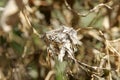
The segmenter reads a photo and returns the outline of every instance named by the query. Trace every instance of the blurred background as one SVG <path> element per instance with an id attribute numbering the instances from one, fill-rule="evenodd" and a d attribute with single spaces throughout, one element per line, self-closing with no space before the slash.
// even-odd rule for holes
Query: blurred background
<path id="1" fill-rule="evenodd" d="M 119 41 L 120 35 L 120 0 L 66 0 L 67 4 L 66 5 L 64 0 L 0 0 L 0 80 L 120 80 L 120 53 L 119 55 L 120 49 L 120 39 Z M 75 54 L 75 58 L 80 61 L 91 66 L 97 66 L 95 67 L 105 68 L 105 71 L 101 70 L 92 71 L 88 71 L 88 69 L 81 68 L 77 71 L 77 66 L 74 62 L 70 60 L 66 60 L 62 62 L 52 59 L 47 51 L 47 46 L 48 46 L 40 36 L 51 30 L 55 29 L 60 28 L 61 24 L 66 26 L 71 27 L 77 31 L 78 31 L 78 36 L 82 44 L 82 45 L 78 47 L 78 51 Z M 105 6 L 94 8 L 102 3 L 111 7 L 111 9 Z M 85 14 L 90 13 L 84 17 L 77 14 Z M 96 9 L 92 12 L 90 12 L 91 9 Z M 110 71 L 106 71 L 107 68 Z M 70 11 L 69 6 L 71 9 Z"/>

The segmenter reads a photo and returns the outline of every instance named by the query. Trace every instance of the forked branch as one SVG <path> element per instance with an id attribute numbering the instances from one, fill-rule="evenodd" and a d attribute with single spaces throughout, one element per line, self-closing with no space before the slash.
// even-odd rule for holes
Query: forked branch
<path id="1" fill-rule="evenodd" d="M 68 9 L 69 10 L 74 13 L 82 17 L 84 17 L 93 12 L 99 11 L 98 10 L 102 7 L 107 7 L 109 9 L 113 9 L 108 5 L 103 3 L 99 4 L 92 9 L 90 10 L 86 13 L 82 14 L 75 11 L 70 7 L 66 0 L 64 0 L 65 5 Z"/>

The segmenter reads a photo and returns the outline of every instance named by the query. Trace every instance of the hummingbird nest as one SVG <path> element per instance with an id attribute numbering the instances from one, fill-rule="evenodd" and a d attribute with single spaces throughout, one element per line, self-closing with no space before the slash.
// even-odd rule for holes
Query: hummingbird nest
<path id="1" fill-rule="evenodd" d="M 53 57 L 56 56 L 57 56 L 58 60 L 62 62 L 65 55 L 66 53 L 67 57 L 71 57 L 70 58 L 74 59 L 74 54 L 77 50 L 77 45 L 81 45 L 81 43 L 78 38 L 77 35 L 77 31 L 72 28 L 64 26 L 62 26 L 58 29 L 52 30 L 45 33 L 44 38 L 44 39 L 48 46 L 47 45 L 47 50 Z"/>

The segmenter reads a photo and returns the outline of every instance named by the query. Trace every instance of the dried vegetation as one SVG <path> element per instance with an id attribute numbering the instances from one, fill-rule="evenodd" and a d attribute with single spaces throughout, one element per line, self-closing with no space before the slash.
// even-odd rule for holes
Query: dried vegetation
<path id="1" fill-rule="evenodd" d="M 120 22 L 120 0 L 7 0 L 1 0 L 0 5 L 0 63 L 0 80 L 120 80 Z"/>

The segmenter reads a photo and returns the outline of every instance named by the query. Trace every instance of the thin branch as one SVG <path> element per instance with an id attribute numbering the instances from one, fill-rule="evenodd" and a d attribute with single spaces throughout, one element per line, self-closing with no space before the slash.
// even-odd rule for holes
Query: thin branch
<path id="1" fill-rule="evenodd" d="M 24 16 L 26 20 L 28 25 L 31 27 L 32 27 L 32 26 L 28 17 L 24 11 L 21 11 L 21 12 Z"/>
<path id="2" fill-rule="evenodd" d="M 120 40 L 120 38 L 114 40 L 110 40 L 108 41 L 112 43 L 119 42 Z"/>
<path id="3" fill-rule="evenodd" d="M 93 74 L 92 77 L 95 77 L 99 80 L 101 80 L 101 78 L 95 74 Z"/>
<path id="4" fill-rule="evenodd" d="M 93 8 L 94 9 L 89 10 L 89 12 L 82 14 L 75 11 L 70 7 L 66 0 L 64 0 L 65 5 L 68 9 L 69 10 L 74 13 L 82 17 L 84 17 L 88 15 L 93 12 L 95 12 L 101 8 L 102 7 L 107 7 L 109 9 L 113 9 L 108 5 L 103 3 L 99 4 Z"/>
<path id="5" fill-rule="evenodd" d="M 120 53 L 107 41 L 108 47 L 109 50 L 116 53 L 120 58 Z"/>
<path id="6" fill-rule="evenodd" d="M 26 12 L 22 11 L 21 12 L 24 16 L 27 22 L 27 23 L 29 26 L 30 27 L 33 29 L 33 33 L 40 37 L 41 39 L 42 37 L 43 36 L 39 34 L 37 30 L 33 27 L 32 26 L 32 25 L 28 17 L 25 13 Z"/>
<path id="7" fill-rule="evenodd" d="M 56 71 L 53 70 L 49 71 L 49 72 L 46 77 L 45 80 L 50 80 L 51 76 L 55 74 L 55 72 Z"/>
<path id="8" fill-rule="evenodd" d="M 82 62 L 81 62 L 74 58 L 74 59 L 70 57 L 70 59 L 71 59 L 76 63 L 80 65 L 80 67 L 85 69 L 85 68 L 89 71 L 104 70 L 106 70 L 110 71 L 110 69 L 104 68 L 93 66 L 91 66 Z"/>
<path id="9" fill-rule="evenodd" d="M 98 12 L 91 21 L 87 26 L 89 27 L 90 26 L 98 19 L 99 12 Z"/>

